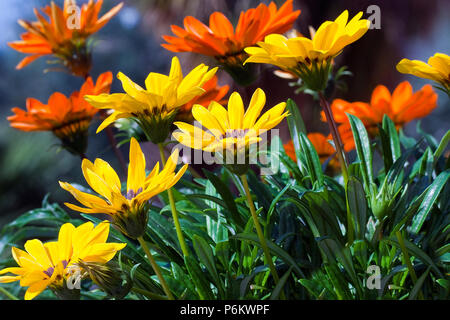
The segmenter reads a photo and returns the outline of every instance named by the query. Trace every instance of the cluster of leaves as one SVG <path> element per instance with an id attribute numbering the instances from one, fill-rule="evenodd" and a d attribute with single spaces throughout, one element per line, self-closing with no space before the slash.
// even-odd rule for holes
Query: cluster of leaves
<path id="1" fill-rule="evenodd" d="M 281 150 L 268 154 L 273 161 L 280 161 L 281 169 L 276 174 L 262 177 L 250 172 L 249 183 L 259 218 L 280 278 L 276 285 L 264 260 L 264 256 L 253 228 L 253 221 L 246 203 L 245 193 L 238 177 L 225 168 L 217 168 L 217 172 L 204 171 L 204 178 L 195 178 L 185 175 L 174 191 L 182 226 L 191 254 L 184 258 L 177 240 L 169 206 L 150 206 L 146 240 L 162 269 L 171 291 L 179 299 L 278 299 L 283 295 L 288 299 L 447 299 L 450 291 L 449 269 L 450 255 L 450 210 L 449 163 L 444 154 L 450 139 L 449 131 L 439 143 L 433 138 L 420 130 L 422 138 L 418 141 L 397 131 L 392 121 L 385 116 L 378 139 L 370 141 L 366 130 L 359 118 L 349 115 L 356 146 L 356 159 L 349 166 L 349 177 L 345 186 L 334 178 L 325 174 L 316 151 L 307 137 L 302 119 L 295 103 L 289 100 L 288 107 L 291 114 L 288 123 L 297 154 L 297 164 Z M 9 255 L 10 246 L 22 246 L 26 239 L 37 237 L 42 240 L 54 238 L 63 223 L 68 222 L 79 225 L 83 220 L 71 217 L 58 204 L 50 204 L 45 198 L 42 208 L 29 211 L 2 229 L 0 236 L 0 266 L 4 267 L 16 265 Z M 126 299 L 156 298 L 165 295 L 138 244 L 111 228 L 110 241 L 128 243 L 117 257 L 118 266 L 134 284 Z M 380 286 L 374 289 L 367 285 L 368 271 L 373 264 L 380 269 Z M 84 299 L 104 299 L 106 295 L 87 281 Z M 23 288 L 11 283 L 8 289 L 19 297 Z M 98 215 L 81 215 L 97 224 L 100 220 Z M 161 202 L 168 203 L 167 194 L 160 195 Z M 39 298 L 54 298 L 49 291 Z M 271 142 L 281 144 L 277 136 Z"/>

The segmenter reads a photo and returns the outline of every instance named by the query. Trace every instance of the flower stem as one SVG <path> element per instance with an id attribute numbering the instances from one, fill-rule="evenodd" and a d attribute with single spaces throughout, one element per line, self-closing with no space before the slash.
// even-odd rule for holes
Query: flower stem
<path id="1" fill-rule="evenodd" d="M 399 243 L 403 255 L 404 261 L 406 265 L 410 274 L 412 280 L 415 285 L 417 281 L 417 276 L 413 267 L 408 253 L 406 249 L 402 235 L 400 231 L 397 231 L 396 234 L 397 239 Z M 420 290 L 418 294 L 419 298 L 423 301 L 424 297 L 421 290 Z"/>
<path id="2" fill-rule="evenodd" d="M 173 194 L 171 188 L 167 189 L 171 209 L 178 240 L 184 256 L 189 256 L 189 251 L 184 238 L 179 220 L 178 214 L 176 208 Z M 161 160 L 164 166 L 166 165 L 166 160 L 164 152 L 164 148 L 162 144 L 160 142 L 158 145 L 160 153 Z"/>
<path id="3" fill-rule="evenodd" d="M 335 145 L 338 157 L 341 166 L 342 174 L 344 179 L 344 183 L 346 186 L 348 179 L 348 175 L 347 164 L 344 151 L 342 142 L 336 123 L 332 114 L 330 106 L 328 102 L 324 96 L 322 92 L 319 92 L 320 105 L 321 105 L 323 109 L 326 116 L 327 121 L 329 125 L 331 134 Z"/>
<path id="4" fill-rule="evenodd" d="M 142 236 L 137 238 L 137 239 L 142 247 L 153 269 L 159 280 L 161 285 L 169 300 L 174 300 L 174 298 L 164 278 L 163 277 L 160 269 L 153 257 L 145 241 Z"/>
<path id="5" fill-rule="evenodd" d="M 19 300 L 16 296 L 10 293 L 9 291 L 2 287 L 0 287 L 0 293 L 1 293 L 5 296 L 11 300 Z"/>
<path id="6" fill-rule="evenodd" d="M 246 194 L 248 205 L 249 206 L 259 240 L 264 253 L 265 259 L 268 266 L 276 284 L 278 284 L 279 280 L 279 276 L 278 275 L 275 267 L 268 247 L 260 224 L 258 219 L 253 201 L 250 192 L 246 175 L 244 174 L 240 176 Z M 285 299 L 283 290 L 281 292 L 281 299 Z"/>

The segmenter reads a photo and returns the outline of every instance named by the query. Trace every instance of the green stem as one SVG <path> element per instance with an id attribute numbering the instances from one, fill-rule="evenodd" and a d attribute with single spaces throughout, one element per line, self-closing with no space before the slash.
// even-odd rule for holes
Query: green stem
<path id="1" fill-rule="evenodd" d="M 329 104 L 322 92 L 318 92 L 321 105 L 324 111 L 327 120 L 337 153 L 338 159 L 339 160 L 343 178 L 344 180 L 344 184 L 347 207 L 347 230 L 348 244 L 351 245 L 354 240 L 354 234 L 353 229 L 354 225 L 352 221 L 352 217 L 348 205 L 348 197 L 347 190 L 348 174 L 347 163 L 344 151 L 342 142 L 337 125 L 335 121 Z"/>
<path id="2" fill-rule="evenodd" d="M 20 299 L 16 297 L 16 296 L 12 294 L 7 290 L 2 287 L 0 287 L 0 293 L 1 293 L 11 300 L 18 300 Z"/>
<path id="3" fill-rule="evenodd" d="M 415 285 L 418 279 L 417 276 L 413 267 L 408 253 L 405 245 L 403 239 L 402 235 L 400 231 L 397 231 L 396 234 L 397 239 L 399 243 L 401 250 L 403 254 L 404 262 L 406 265 L 410 274 L 412 280 Z M 425 299 L 424 298 L 424 297 L 421 290 L 420 290 L 418 295 L 421 300 Z"/>
<path id="4" fill-rule="evenodd" d="M 184 238 L 179 220 L 178 214 L 176 208 L 173 194 L 171 189 L 170 187 L 167 191 L 168 193 L 169 201 L 176 231 L 177 237 L 184 256 L 189 256 L 189 251 Z M 158 145 L 160 153 L 161 160 L 164 166 L 165 166 L 166 162 L 163 145 L 160 143 Z"/>
<path id="5" fill-rule="evenodd" d="M 261 246 L 263 250 L 266 262 L 268 266 L 276 284 L 278 284 L 279 280 L 279 276 L 278 275 L 275 267 L 268 247 L 265 239 L 264 234 L 258 219 L 253 201 L 250 192 L 246 175 L 244 174 L 239 177 L 241 178 L 246 195 L 248 204 L 254 223 L 255 227 Z M 284 293 L 285 292 L 281 291 L 281 299 L 285 299 Z"/>
<path id="6" fill-rule="evenodd" d="M 137 239 L 142 247 L 153 269 L 159 280 L 161 285 L 169 300 L 174 300 L 174 298 L 163 276 L 159 267 L 153 257 L 145 241 L 142 236 L 137 238 Z"/>
<path id="7" fill-rule="evenodd" d="M 134 286 L 131 290 L 136 293 L 143 295 L 150 299 L 155 300 L 168 300 L 168 298 L 164 296 L 156 294 L 151 292 Z"/>
<path id="8" fill-rule="evenodd" d="M 344 151 L 342 142 L 336 123 L 332 114 L 330 106 L 328 102 L 324 96 L 322 92 L 319 92 L 320 105 L 321 105 L 324 111 L 327 121 L 329 125 L 331 134 L 334 142 L 338 157 L 341 167 L 342 174 L 344 179 L 344 185 L 346 186 L 348 179 L 348 175 L 347 164 Z"/>

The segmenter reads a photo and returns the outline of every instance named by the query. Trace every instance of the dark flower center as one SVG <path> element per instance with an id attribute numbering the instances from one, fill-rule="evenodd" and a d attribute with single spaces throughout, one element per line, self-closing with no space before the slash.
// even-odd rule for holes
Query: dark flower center
<path id="1" fill-rule="evenodd" d="M 54 271 L 54 267 L 50 267 L 45 271 L 43 272 L 50 277 L 52 277 Z M 69 263 L 65 260 L 63 260 L 62 263 L 65 269 L 68 264 Z"/>

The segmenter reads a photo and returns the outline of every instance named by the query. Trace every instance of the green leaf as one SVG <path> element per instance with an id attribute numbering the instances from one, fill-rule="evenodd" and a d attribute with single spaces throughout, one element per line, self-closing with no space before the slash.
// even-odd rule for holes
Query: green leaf
<path id="1" fill-rule="evenodd" d="M 194 249 L 201 263 L 203 263 L 215 282 L 216 287 L 218 288 L 221 296 L 223 297 L 224 295 L 223 285 L 218 274 L 215 263 L 213 252 L 209 244 L 202 238 L 196 235 L 195 235 L 193 239 L 193 243 Z"/>
<path id="2" fill-rule="evenodd" d="M 383 117 L 382 127 L 379 130 L 381 141 L 382 148 L 383 152 L 383 158 L 385 166 L 385 173 L 389 170 L 394 162 L 401 156 L 401 150 L 400 143 L 397 131 L 395 125 L 391 119 L 385 114 Z"/>
<path id="3" fill-rule="evenodd" d="M 300 277 L 305 277 L 297 262 L 285 251 L 280 247 L 275 244 L 270 240 L 266 239 L 267 246 L 272 253 L 277 256 L 287 264 L 293 268 Z M 261 245 L 257 235 L 249 233 L 241 233 L 233 236 L 233 238 L 238 239 L 244 241 L 249 241 L 255 244 L 261 248 Z"/>
<path id="4" fill-rule="evenodd" d="M 292 99 L 287 99 L 287 109 L 291 115 L 287 119 L 288 126 L 293 143 L 296 155 L 297 160 L 297 164 L 301 172 L 303 167 L 301 161 L 302 156 L 301 152 L 300 141 L 300 133 L 306 134 L 306 130 L 303 119 L 301 115 L 298 107 Z"/>
<path id="5" fill-rule="evenodd" d="M 304 133 L 300 133 L 300 142 L 301 150 L 303 154 L 306 161 L 306 167 L 308 168 L 308 172 L 311 178 L 311 181 L 313 185 L 317 183 L 317 185 L 319 188 L 323 186 L 324 182 L 324 177 L 319 157 L 313 145 Z"/>
<path id="6" fill-rule="evenodd" d="M 431 267 L 428 267 L 426 271 L 421 275 L 414 286 L 409 295 L 409 300 L 415 300 L 421 289 L 423 285 L 423 284 L 427 277 L 430 271 Z"/>
<path id="7" fill-rule="evenodd" d="M 236 204 L 234 200 L 234 196 L 231 194 L 230 189 L 218 176 L 204 169 L 203 170 L 204 174 L 205 174 L 209 181 L 213 184 L 216 189 L 217 193 L 219 193 L 224 202 L 225 205 L 231 214 L 231 218 L 234 223 L 242 229 L 246 225 L 239 213 Z"/>
<path id="8" fill-rule="evenodd" d="M 414 233 L 418 233 L 420 230 L 428 215 L 445 185 L 450 177 L 450 170 L 446 170 L 436 177 L 435 181 L 424 191 L 425 195 L 416 215 L 414 217 L 412 222 L 411 231 Z"/>
<path id="9" fill-rule="evenodd" d="M 385 114 L 383 118 L 383 121 L 382 126 L 388 135 L 389 139 L 389 144 L 391 151 L 393 163 L 394 162 L 401 156 L 401 151 L 400 142 L 397 130 L 393 121 Z"/>
<path id="10" fill-rule="evenodd" d="M 369 193 L 373 182 L 372 157 L 372 153 L 370 141 L 365 127 L 361 120 L 351 114 L 347 114 L 349 119 L 352 130 L 358 157 L 361 163 L 361 171 L 366 189 Z"/>
<path id="11" fill-rule="evenodd" d="M 270 297 L 270 300 L 277 300 L 287 281 L 291 273 L 293 267 L 291 266 L 285 274 L 280 278 L 278 283 L 275 287 Z"/>
<path id="12" fill-rule="evenodd" d="M 433 167 L 446 149 L 450 141 L 450 131 L 449 129 L 441 140 L 439 144 L 439 145 L 435 151 L 433 156 L 434 158 L 434 162 Z"/>
<path id="13" fill-rule="evenodd" d="M 407 239 L 403 239 L 406 248 L 411 255 L 419 259 L 425 264 L 429 266 L 441 277 L 443 277 L 442 273 L 430 257 L 421 249 L 413 243 L 407 240 Z M 396 246 L 397 248 L 401 249 L 401 247 L 398 241 L 395 237 L 390 237 L 382 240 L 387 242 L 392 245 Z"/>
<path id="14" fill-rule="evenodd" d="M 185 264 L 193 282 L 194 282 L 197 292 L 202 300 L 212 300 L 215 298 L 208 281 L 198 264 L 198 261 L 194 257 L 190 256 L 185 256 Z"/>
<path id="15" fill-rule="evenodd" d="M 350 176 L 347 185 L 347 201 L 349 210 L 353 217 L 354 224 L 355 228 L 355 232 L 359 240 L 360 239 L 364 239 L 366 230 L 368 215 L 368 206 L 365 192 L 363 187 L 361 183 L 357 178 Z"/>
<path id="16" fill-rule="evenodd" d="M 328 238 L 323 238 L 318 240 L 318 245 L 323 251 L 329 259 L 330 264 L 336 264 L 336 259 L 343 266 L 352 281 L 352 285 L 356 288 L 359 293 L 361 293 L 361 286 L 355 270 L 353 262 L 351 253 L 349 248 L 341 246 L 338 242 L 332 239 Z"/>

